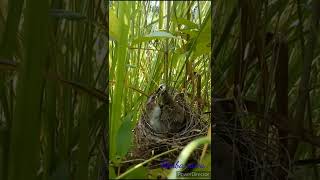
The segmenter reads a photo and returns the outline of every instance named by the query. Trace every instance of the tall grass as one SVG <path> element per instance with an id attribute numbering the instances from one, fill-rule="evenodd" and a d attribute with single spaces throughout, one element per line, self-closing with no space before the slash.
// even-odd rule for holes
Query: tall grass
<path id="1" fill-rule="evenodd" d="M 55 179 L 59 178 L 70 179 L 98 179 L 106 170 L 102 165 L 106 163 L 103 159 L 106 155 L 106 151 L 101 149 L 105 146 L 106 128 L 105 130 L 107 107 L 107 85 L 106 74 L 107 70 L 106 53 L 106 7 L 103 1 L 48 1 L 35 2 L 26 0 L 26 7 L 23 0 L 8 1 L 8 7 L 1 8 L 0 16 L 5 26 L 1 32 L 0 70 L 0 179 L 6 180 L 13 179 Z M 8 8 L 7 12 L 2 10 Z"/>
<path id="2" fill-rule="evenodd" d="M 26 18 L 25 27 L 26 31 L 25 40 L 25 48 L 26 46 L 25 58 L 21 63 L 20 71 L 17 86 L 17 97 L 14 112 L 14 117 L 11 125 L 10 134 L 10 145 L 8 178 L 9 180 L 36 179 L 36 172 L 39 165 L 40 141 L 39 143 L 41 119 L 41 103 L 43 90 L 44 76 L 43 78 L 44 68 L 48 54 L 48 18 L 47 14 L 48 10 L 48 1 L 43 1 L 40 3 L 29 1 L 26 4 Z"/>
<path id="3" fill-rule="evenodd" d="M 200 98 L 207 103 L 206 110 L 210 109 L 210 83 L 211 83 L 209 66 L 210 62 L 211 42 L 211 10 L 209 1 L 193 2 L 175 1 L 170 3 L 162 1 L 146 1 L 128 2 L 112 1 L 109 8 L 110 15 L 109 20 L 109 35 L 111 40 L 109 42 L 109 56 L 110 70 L 109 74 L 110 90 L 110 137 L 110 157 L 112 164 L 116 164 L 120 163 L 125 154 L 130 150 L 131 145 L 132 129 L 140 117 L 141 110 L 147 98 L 161 83 L 165 83 L 176 88 L 180 91 L 188 92 L 192 97 L 196 97 L 196 80 L 194 72 L 200 75 L 201 81 L 201 85 L 199 85 Z M 130 127 L 130 130 L 123 131 L 124 127 Z M 118 170 L 111 168 L 112 174 Z"/>
<path id="4" fill-rule="evenodd" d="M 214 39 L 213 43 L 214 73 L 213 87 L 215 92 L 231 97 L 238 97 L 236 92 L 238 87 L 242 96 L 256 101 L 264 118 L 275 112 L 283 118 L 274 118 L 277 123 L 273 123 L 277 128 L 279 143 L 286 148 L 278 153 L 281 158 L 281 167 L 293 171 L 290 176 L 309 178 L 318 178 L 319 167 L 310 164 L 313 168 L 308 168 L 306 163 L 303 168 L 295 166 L 291 169 L 285 165 L 290 160 L 285 157 L 289 152 L 291 161 L 295 162 L 305 158 L 316 158 L 315 150 L 320 144 L 313 140 L 319 140 L 319 128 L 315 126 L 319 121 L 319 59 L 318 37 L 319 31 L 319 14 L 314 12 L 319 6 L 319 1 L 303 1 L 295 0 L 283 1 L 277 0 L 275 1 L 218 1 L 213 5 L 214 15 L 214 26 L 213 33 Z M 269 123 L 257 117 L 243 124 L 252 128 L 256 132 L 262 133 L 267 137 L 272 137 L 274 133 Z M 288 171 L 281 170 L 276 178 L 283 179 L 288 176 Z M 294 136 L 299 138 L 290 139 Z"/>

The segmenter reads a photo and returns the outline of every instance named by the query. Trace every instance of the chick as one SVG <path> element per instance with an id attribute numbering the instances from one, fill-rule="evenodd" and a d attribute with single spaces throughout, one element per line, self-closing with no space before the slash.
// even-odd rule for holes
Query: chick
<path id="1" fill-rule="evenodd" d="M 175 133 L 175 132 L 179 132 L 183 126 L 185 122 L 185 111 L 184 107 L 179 104 L 174 97 L 174 90 L 170 88 L 166 87 L 166 85 L 162 84 L 161 84 L 157 92 L 157 94 L 160 100 L 161 105 L 160 106 L 161 110 L 160 121 L 166 129 L 166 132 Z"/>
<path id="2" fill-rule="evenodd" d="M 154 94 L 149 97 L 149 98 L 146 105 L 147 119 L 148 117 L 149 124 L 153 130 L 155 130 L 157 132 L 162 132 L 164 128 L 160 121 L 161 110 L 159 105 L 156 100 L 157 100 L 157 96 L 158 95 Z"/>

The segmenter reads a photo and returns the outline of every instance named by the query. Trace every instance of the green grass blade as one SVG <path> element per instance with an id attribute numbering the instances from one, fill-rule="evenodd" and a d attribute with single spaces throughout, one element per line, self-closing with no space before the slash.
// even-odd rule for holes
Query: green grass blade
<path id="1" fill-rule="evenodd" d="M 41 108 L 40 108 L 42 96 L 43 72 L 45 63 L 47 58 L 48 26 L 48 1 L 45 0 L 41 1 L 26 1 L 26 40 L 26 51 L 25 58 L 19 77 L 17 88 L 17 97 L 13 122 L 12 123 L 9 163 L 9 180 L 31 180 L 36 179 L 36 175 L 39 165 L 39 157 L 40 143 L 39 139 L 41 118 L 40 119 Z"/>
<path id="2" fill-rule="evenodd" d="M 122 102 L 124 85 L 127 58 L 128 34 L 129 29 L 126 20 L 130 19 L 130 7 L 127 2 L 121 2 L 119 5 L 119 26 L 122 27 L 120 31 L 120 39 L 117 45 L 116 56 L 112 61 L 112 66 L 116 67 L 116 74 L 115 79 L 116 83 L 114 89 L 112 100 L 112 110 L 110 126 L 110 143 L 111 145 L 115 144 L 116 135 L 121 123 L 120 119 L 121 117 Z M 115 146 L 110 146 L 110 154 L 112 158 L 115 153 Z"/>

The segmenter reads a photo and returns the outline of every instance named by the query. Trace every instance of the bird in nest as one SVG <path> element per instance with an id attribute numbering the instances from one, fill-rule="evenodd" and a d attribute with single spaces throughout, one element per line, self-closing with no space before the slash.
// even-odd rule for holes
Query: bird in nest
<path id="1" fill-rule="evenodd" d="M 145 113 L 143 117 L 153 130 L 158 133 L 176 133 L 180 131 L 184 127 L 187 113 L 186 104 L 183 93 L 179 93 L 172 88 L 168 87 L 164 84 L 161 84 L 156 92 L 151 95 L 148 99 L 146 105 Z"/>

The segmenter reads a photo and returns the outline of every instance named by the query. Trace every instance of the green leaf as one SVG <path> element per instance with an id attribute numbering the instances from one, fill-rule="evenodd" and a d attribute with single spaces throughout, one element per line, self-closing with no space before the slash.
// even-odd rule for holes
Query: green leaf
<path id="1" fill-rule="evenodd" d="M 109 167 L 109 179 L 115 179 L 116 178 L 116 174 L 114 168 L 110 166 Z"/>
<path id="2" fill-rule="evenodd" d="M 197 29 L 198 27 L 198 25 L 191 21 L 184 18 L 178 18 L 174 20 L 179 24 L 181 24 L 187 26 L 188 29 Z"/>
<path id="3" fill-rule="evenodd" d="M 168 175 L 170 171 L 169 169 L 161 168 L 156 168 L 158 169 L 153 169 L 149 171 L 149 177 L 147 178 L 152 179 L 156 179 L 160 176 L 163 177 L 167 177 L 167 175 Z"/>
<path id="4" fill-rule="evenodd" d="M 137 68 L 137 65 L 131 64 L 130 64 L 125 65 L 129 68 Z"/>
<path id="5" fill-rule="evenodd" d="M 131 47 L 132 46 L 133 46 L 139 43 L 150 41 L 156 39 L 160 39 L 173 38 L 180 39 L 175 36 L 174 36 L 170 33 L 162 31 L 157 31 L 136 39 L 132 41 Z"/>
<path id="6" fill-rule="evenodd" d="M 204 159 L 203 157 L 202 162 L 199 163 L 205 167 L 203 168 L 195 168 L 195 171 L 211 171 L 211 151 L 209 151 L 206 155 L 205 153 Z"/>
<path id="7" fill-rule="evenodd" d="M 49 11 L 49 15 L 53 17 L 61 19 L 76 20 L 81 20 L 86 19 L 86 16 L 84 16 L 79 13 L 63 9 L 50 9 Z"/>
<path id="8" fill-rule="evenodd" d="M 114 87 L 114 93 L 112 93 L 111 102 L 112 102 L 111 107 L 111 121 L 107 122 L 111 124 L 109 126 L 110 134 L 110 150 L 109 156 L 111 157 L 116 154 L 116 138 L 118 130 L 121 125 L 121 121 L 120 121 L 123 109 L 122 106 L 124 102 L 124 93 L 126 77 L 126 64 L 128 64 L 127 53 L 128 38 L 129 30 L 127 23 L 127 21 L 131 15 L 131 8 L 132 2 L 125 2 L 119 3 L 119 11 L 124 13 L 119 13 L 119 27 L 121 27 L 119 30 L 119 40 L 115 49 L 115 59 L 112 60 L 112 65 L 115 69 L 111 69 L 110 73 L 115 70 L 114 79 L 116 83 Z"/>
<path id="9" fill-rule="evenodd" d="M 129 173 L 126 177 L 125 175 L 125 179 L 146 179 L 147 177 L 148 172 L 146 168 L 143 166 L 141 166 L 137 168 L 131 173 Z M 130 168 L 134 168 L 132 167 L 134 166 L 130 167 Z"/>
<path id="10" fill-rule="evenodd" d="M 189 29 L 182 29 L 180 32 L 190 35 L 190 38 L 195 38 L 199 32 L 199 30 Z"/>
<path id="11" fill-rule="evenodd" d="M 203 29 L 200 33 L 198 38 L 197 41 L 196 47 L 193 56 L 193 58 L 195 58 L 204 54 L 210 53 L 211 51 L 211 17 L 204 25 Z"/>
<path id="12" fill-rule="evenodd" d="M 119 41 L 120 35 L 119 21 L 114 10 L 112 9 L 110 9 L 109 14 L 109 35 L 110 39 L 114 40 Z"/>
<path id="13" fill-rule="evenodd" d="M 179 156 L 177 160 L 178 162 L 179 160 L 180 164 L 186 164 L 187 160 L 194 150 L 199 146 L 204 144 L 211 143 L 211 137 L 200 137 L 190 142 L 182 151 Z M 178 169 L 173 168 L 171 171 L 170 176 L 169 174 L 168 179 L 176 179 L 176 177 Z"/>
<path id="14" fill-rule="evenodd" d="M 20 70 L 16 87 L 16 93 L 14 111 L 14 115 L 10 131 L 10 143 L 9 164 L 7 164 L 8 168 L 8 179 L 13 180 L 36 179 L 36 172 L 39 167 L 39 155 L 41 150 L 39 138 L 40 137 L 42 120 L 41 118 L 42 112 L 41 106 L 43 101 L 43 84 L 45 81 L 43 74 L 48 58 L 49 23 L 48 14 L 49 1 L 46 0 L 42 1 L 26 1 L 24 12 L 24 32 L 25 34 L 24 39 L 25 51 Z"/>
<path id="15" fill-rule="evenodd" d="M 127 154 L 127 153 L 129 149 L 131 144 L 132 134 L 132 128 L 133 124 L 131 120 L 133 115 L 134 114 L 130 113 L 124 118 L 124 120 L 120 127 L 118 131 L 117 138 L 117 154 L 121 156 L 122 157 Z"/>

